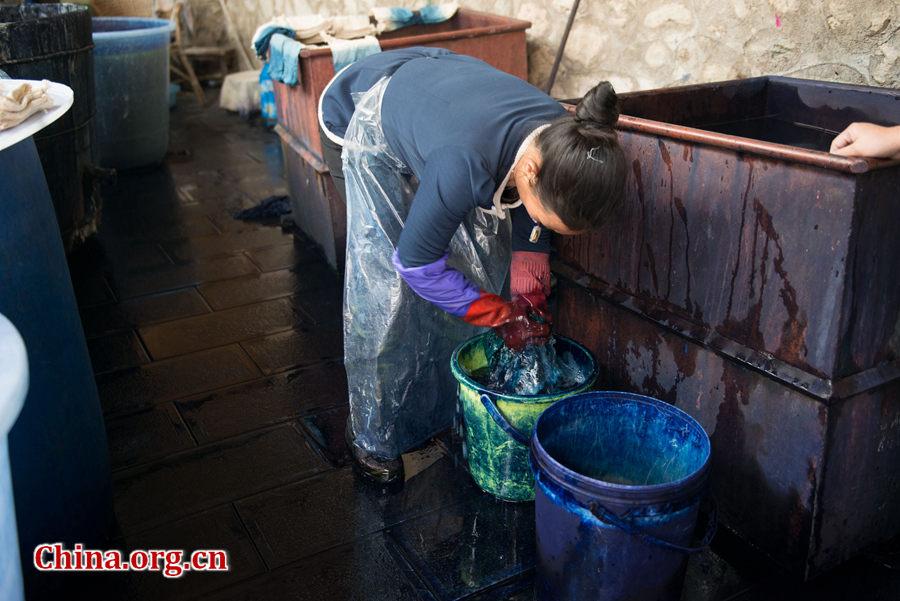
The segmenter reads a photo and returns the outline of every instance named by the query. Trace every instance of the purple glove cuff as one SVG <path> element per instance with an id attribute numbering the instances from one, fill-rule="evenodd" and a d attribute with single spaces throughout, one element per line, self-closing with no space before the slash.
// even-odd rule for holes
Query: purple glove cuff
<path id="1" fill-rule="evenodd" d="M 391 259 L 397 271 L 410 287 L 422 298 L 434 304 L 443 310 L 457 317 L 463 317 L 467 312 L 471 304 L 480 297 L 480 289 L 467 281 L 463 274 L 447 266 L 447 255 L 430 264 L 411 268 L 403 267 L 396 251 Z"/>

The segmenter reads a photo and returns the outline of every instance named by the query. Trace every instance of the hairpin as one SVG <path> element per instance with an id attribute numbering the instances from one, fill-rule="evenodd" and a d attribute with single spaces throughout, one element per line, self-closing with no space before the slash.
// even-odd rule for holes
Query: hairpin
<path id="1" fill-rule="evenodd" d="M 587 158 L 602 164 L 604 163 L 604 160 L 595 154 L 602 148 L 600 146 L 596 146 L 592 148 L 587 152 Z"/>

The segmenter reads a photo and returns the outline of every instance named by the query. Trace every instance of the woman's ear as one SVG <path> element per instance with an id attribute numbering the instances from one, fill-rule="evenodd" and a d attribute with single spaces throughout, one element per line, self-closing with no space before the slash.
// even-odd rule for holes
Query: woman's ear
<path id="1" fill-rule="evenodd" d="M 540 173 L 541 162 L 540 152 L 532 148 L 531 151 L 526 153 L 522 158 L 522 174 L 531 187 L 535 186 Z"/>

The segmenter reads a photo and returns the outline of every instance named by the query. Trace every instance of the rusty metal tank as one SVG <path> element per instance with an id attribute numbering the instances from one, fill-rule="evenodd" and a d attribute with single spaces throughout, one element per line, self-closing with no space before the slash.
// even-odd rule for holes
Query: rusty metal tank
<path id="1" fill-rule="evenodd" d="M 606 385 L 659 397 L 687 411 L 704 426 L 714 442 L 712 480 L 724 525 L 789 571 L 805 579 L 840 563 L 872 544 L 900 533 L 900 224 L 900 161 L 841 158 L 827 153 L 831 138 L 853 121 L 900 124 L 900 91 L 776 77 L 751 79 L 623 94 L 619 131 L 630 166 L 626 204 L 612 222 L 594 234 L 558 239 L 559 330 L 588 344 L 608 378 Z"/>

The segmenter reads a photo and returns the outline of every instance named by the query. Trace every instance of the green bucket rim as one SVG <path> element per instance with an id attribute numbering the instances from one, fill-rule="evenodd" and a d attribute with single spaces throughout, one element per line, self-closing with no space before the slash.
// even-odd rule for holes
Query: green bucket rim
<path id="1" fill-rule="evenodd" d="M 592 360 L 593 368 L 587 380 L 580 386 L 550 394 L 530 396 L 502 393 L 484 386 L 472 379 L 465 370 L 460 367 L 459 354 L 464 348 L 482 339 L 492 335 L 492 332 L 488 331 L 467 340 L 458 345 L 451 355 L 451 370 L 454 377 L 460 384 L 464 384 L 482 394 L 487 394 L 498 400 L 510 401 L 529 404 L 539 404 L 587 391 L 594 385 L 599 374 L 598 364 L 595 357 L 585 346 L 574 340 L 564 336 L 556 335 L 557 340 L 561 340 L 581 351 Z"/>

